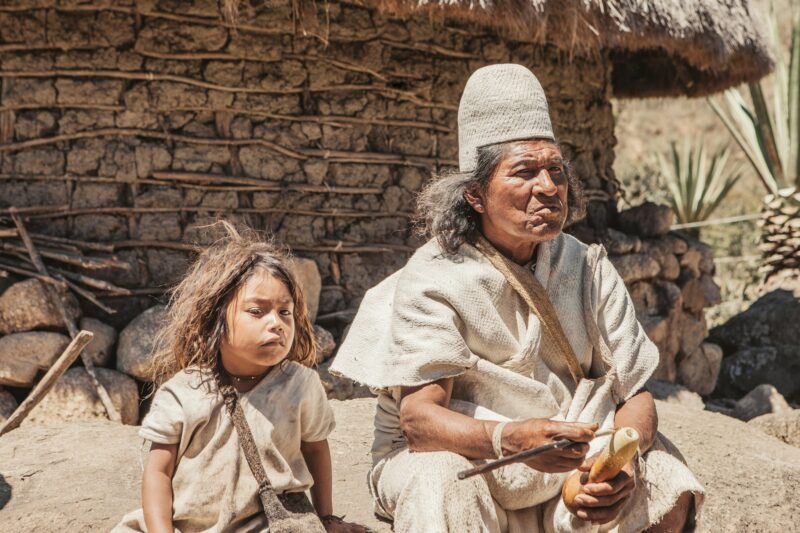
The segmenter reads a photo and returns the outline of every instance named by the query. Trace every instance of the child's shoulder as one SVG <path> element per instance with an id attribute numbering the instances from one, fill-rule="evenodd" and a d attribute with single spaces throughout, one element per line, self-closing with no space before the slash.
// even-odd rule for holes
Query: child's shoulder
<path id="1" fill-rule="evenodd" d="M 209 370 L 196 367 L 189 367 L 178 372 L 168 380 L 163 383 L 159 390 L 168 391 L 174 395 L 181 397 L 200 395 L 204 395 L 212 391 L 216 390 L 216 382 L 213 373 Z"/>
<path id="2" fill-rule="evenodd" d="M 314 379 L 318 379 L 318 374 L 315 370 L 294 361 L 286 361 L 282 369 L 283 373 L 285 373 L 289 379 L 303 382 Z"/>

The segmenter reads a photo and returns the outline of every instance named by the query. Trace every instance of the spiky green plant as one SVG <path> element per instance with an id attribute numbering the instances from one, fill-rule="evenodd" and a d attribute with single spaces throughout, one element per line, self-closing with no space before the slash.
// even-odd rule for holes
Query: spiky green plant
<path id="1" fill-rule="evenodd" d="M 716 98 L 709 98 L 708 101 L 751 163 L 767 192 L 777 196 L 780 190 L 789 187 L 800 188 L 800 8 L 795 7 L 791 44 L 788 64 L 780 50 L 776 50 L 776 67 L 771 88 L 763 81 L 748 84 L 752 106 L 748 104 L 739 89 L 729 89 L 723 94 L 724 105 Z M 776 44 L 780 42 L 777 29 L 774 16 L 769 20 Z M 772 93 L 771 105 L 766 95 Z"/>
<path id="2" fill-rule="evenodd" d="M 800 276 L 800 179 L 800 5 L 792 8 L 793 23 L 788 64 L 781 49 L 776 50 L 776 69 L 770 87 L 764 81 L 748 84 L 751 106 L 737 89 L 729 89 L 724 95 L 725 107 L 715 97 L 707 100 L 746 155 L 767 192 L 762 210 L 760 249 L 762 256 L 762 264 L 759 270 L 765 277 L 764 290 Z M 780 43 L 774 11 L 770 23 L 776 43 Z M 771 93 L 771 105 L 767 100 Z"/>
<path id="3" fill-rule="evenodd" d="M 661 176 L 666 182 L 670 195 L 669 199 L 678 222 L 683 223 L 691 223 L 707 220 L 741 176 L 740 166 L 729 166 L 730 149 L 727 145 L 717 148 L 709 158 L 702 139 L 693 145 L 687 141 L 680 151 L 675 143 L 671 143 L 671 152 L 669 159 L 660 153 L 658 157 L 661 169 Z"/>

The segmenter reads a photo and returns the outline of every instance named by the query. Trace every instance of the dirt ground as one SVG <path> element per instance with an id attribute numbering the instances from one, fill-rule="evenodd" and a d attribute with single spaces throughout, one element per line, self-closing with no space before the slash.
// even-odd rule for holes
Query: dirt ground
<path id="1" fill-rule="evenodd" d="M 139 506 L 141 441 L 136 435 L 137 427 L 95 422 L 50 426 L 25 426 L 0 438 L 0 525 L 3 532 L 108 531 L 124 513 Z M 712 532 L 800 532 L 800 450 L 766 435 L 749 425 L 719 414 L 693 410 L 657 401 L 661 429 L 681 450 L 692 469 L 706 488 L 709 495 L 697 530 Z M 373 398 L 332 402 L 338 425 L 331 438 L 334 467 L 335 511 L 380 532 L 389 532 L 390 526 L 374 518 L 365 478 L 371 463 L 369 451 L 372 439 Z"/>

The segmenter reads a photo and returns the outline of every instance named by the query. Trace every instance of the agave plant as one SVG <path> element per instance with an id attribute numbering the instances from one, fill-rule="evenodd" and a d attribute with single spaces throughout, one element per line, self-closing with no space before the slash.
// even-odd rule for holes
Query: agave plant
<path id="1" fill-rule="evenodd" d="M 767 280 L 774 275 L 788 271 L 795 276 L 800 266 L 800 9 L 796 5 L 793 9 L 793 28 L 788 62 L 780 50 L 776 51 L 776 68 L 769 85 L 764 81 L 749 84 L 750 105 L 738 89 L 730 89 L 725 92 L 721 102 L 716 98 L 709 98 L 708 102 L 727 128 L 750 162 L 766 191 L 762 213 L 762 231 L 760 249 L 763 255 L 762 271 Z M 774 14 L 770 21 L 775 43 L 780 43 Z"/>
<path id="2" fill-rule="evenodd" d="M 727 145 L 717 148 L 710 158 L 701 139 L 693 146 L 687 141 L 680 151 L 674 141 L 671 146 L 671 153 L 669 158 L 659 154 L 658 158 L 661 168 L 661 176 L 665 181 L 670 193 L 670 203 L 679 223 L 685 224 L 707 220 L 741 176 L 740 167 L 728 165 L 731 150 Z"/>

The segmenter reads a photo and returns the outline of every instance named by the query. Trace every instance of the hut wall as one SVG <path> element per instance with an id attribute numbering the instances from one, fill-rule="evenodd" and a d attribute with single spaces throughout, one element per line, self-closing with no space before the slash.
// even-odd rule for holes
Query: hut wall
<path id="1" fill-rule="evenodd" d="M 243 11 L 237 29 L 222 23 L 214 0 L 162 0 L 91 3 L 38 0 L 0 6 L 0 162 L 2 207 L 52 207 L 31 215 L 30 227 L 35 232 L 81 240 L 118 242 L 118 255 L 131 269 L 102 271 L 97 274 L 125 287 L 163 288 L 181 276 L 191 255 L 184 246 L 214 238 L 201 227 L 220 216 L 271 231 L 298 254 L 316 260 L 323 279 L 320 314 L 355 305 L 365 290 L 403 265 L 418 241 L 409 227 L 415 194 L 433 172 L 454 164 L 457 157 L 456 108 L 464 84 L 471 71 L 490 62 L 518 62 L 529 66 L 540 79 L 549 98 L 555 130 L 585 185 L 600 199 L 613 190 L 613 119 L 610 101 L 610 64 L 605 56 L 574 57 L 529 43 L 505 40 L 476 26 L 437 23 L 422 15 L 402 19 L 344 3 L 321 2 L 318 14 L 294 21 L 290 2 L 275 1 L 255 12 Z M 590 208 L 590 225 L 606 223 L 602 201 Z M 118 299 L 114 305 L 135 305 Z"/>

